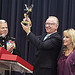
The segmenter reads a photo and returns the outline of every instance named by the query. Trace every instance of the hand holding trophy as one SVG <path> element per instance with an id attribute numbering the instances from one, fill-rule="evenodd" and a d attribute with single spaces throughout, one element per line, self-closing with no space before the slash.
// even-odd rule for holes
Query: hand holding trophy
<path id="1" fill-rule="evenodd" d="M 26 9 L 23 9 L 28 12 L 24 13 L 24 17 L 26 17 L 22 20 L 24 21 L 21 21 L 21 24 L 28 25 L 28 23 L 31 27 L 32 26 L 31 21 L 28 21 L 28 15 L 31 11 L 32 13 L 33 3 L 31 6 L 27 7 L 26 3 L 25 5 Z"/>

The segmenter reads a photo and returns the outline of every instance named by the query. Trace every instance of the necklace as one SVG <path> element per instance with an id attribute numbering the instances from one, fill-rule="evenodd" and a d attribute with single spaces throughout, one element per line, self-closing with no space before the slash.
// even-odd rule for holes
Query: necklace
<path id="1" fill-rule="evenodd" d="M 65 52 L 65 56 L 71 55 L 70 54 L 73 50 L 74 49 L 70 50 L 66 50 Z"/>

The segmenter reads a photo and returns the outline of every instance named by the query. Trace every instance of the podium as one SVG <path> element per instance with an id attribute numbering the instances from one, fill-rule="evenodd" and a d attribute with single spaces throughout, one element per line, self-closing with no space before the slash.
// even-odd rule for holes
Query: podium
<path id="1" fill-rule="evenodd" d="M 33 66 L 23 59 L 17 55 L 14 55 L 9 52 L 2 47 L 0 47 L 0 71 L 1 75 L 5 75 L 5 70 L 9 70 L 9 75 L 11 75 L 11 71 L 17 71 L 21 73 L 26 73 L 24 72 L 29 73 L 33 73 Z"/>

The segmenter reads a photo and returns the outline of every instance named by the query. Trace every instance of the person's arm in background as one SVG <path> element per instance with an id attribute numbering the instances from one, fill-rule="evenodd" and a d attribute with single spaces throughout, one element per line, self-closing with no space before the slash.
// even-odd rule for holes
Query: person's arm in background
<path id="1" fill-rule="evenodd" d="M 17 55 L 21 57 L 21 53 L 18 47 L 17 48 L 17 43 L 16 45 L 16 49 L 13 49 L 13 53 L 11 54 Z"/>
<path id="2" fill-rule="evenodd" d="M 7 44 L 7 51 L 8 51 L 13 54 L 16 55 L 21 56 L 21 54 L 18 48 L 17 47 L 16 41 L 15 38 L 11 38 L 13 37 L 9 38 L 8 37 Z"/>

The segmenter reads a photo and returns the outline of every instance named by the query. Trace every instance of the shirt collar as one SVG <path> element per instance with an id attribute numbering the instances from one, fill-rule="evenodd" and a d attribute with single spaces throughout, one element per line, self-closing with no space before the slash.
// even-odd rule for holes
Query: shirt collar
<path id="1" fill-rule="evenodd" d="M 55 32 L 54 32 L 50 34 L 47 35 L 51 35 L 57 32 L 56 30 Z"/>

